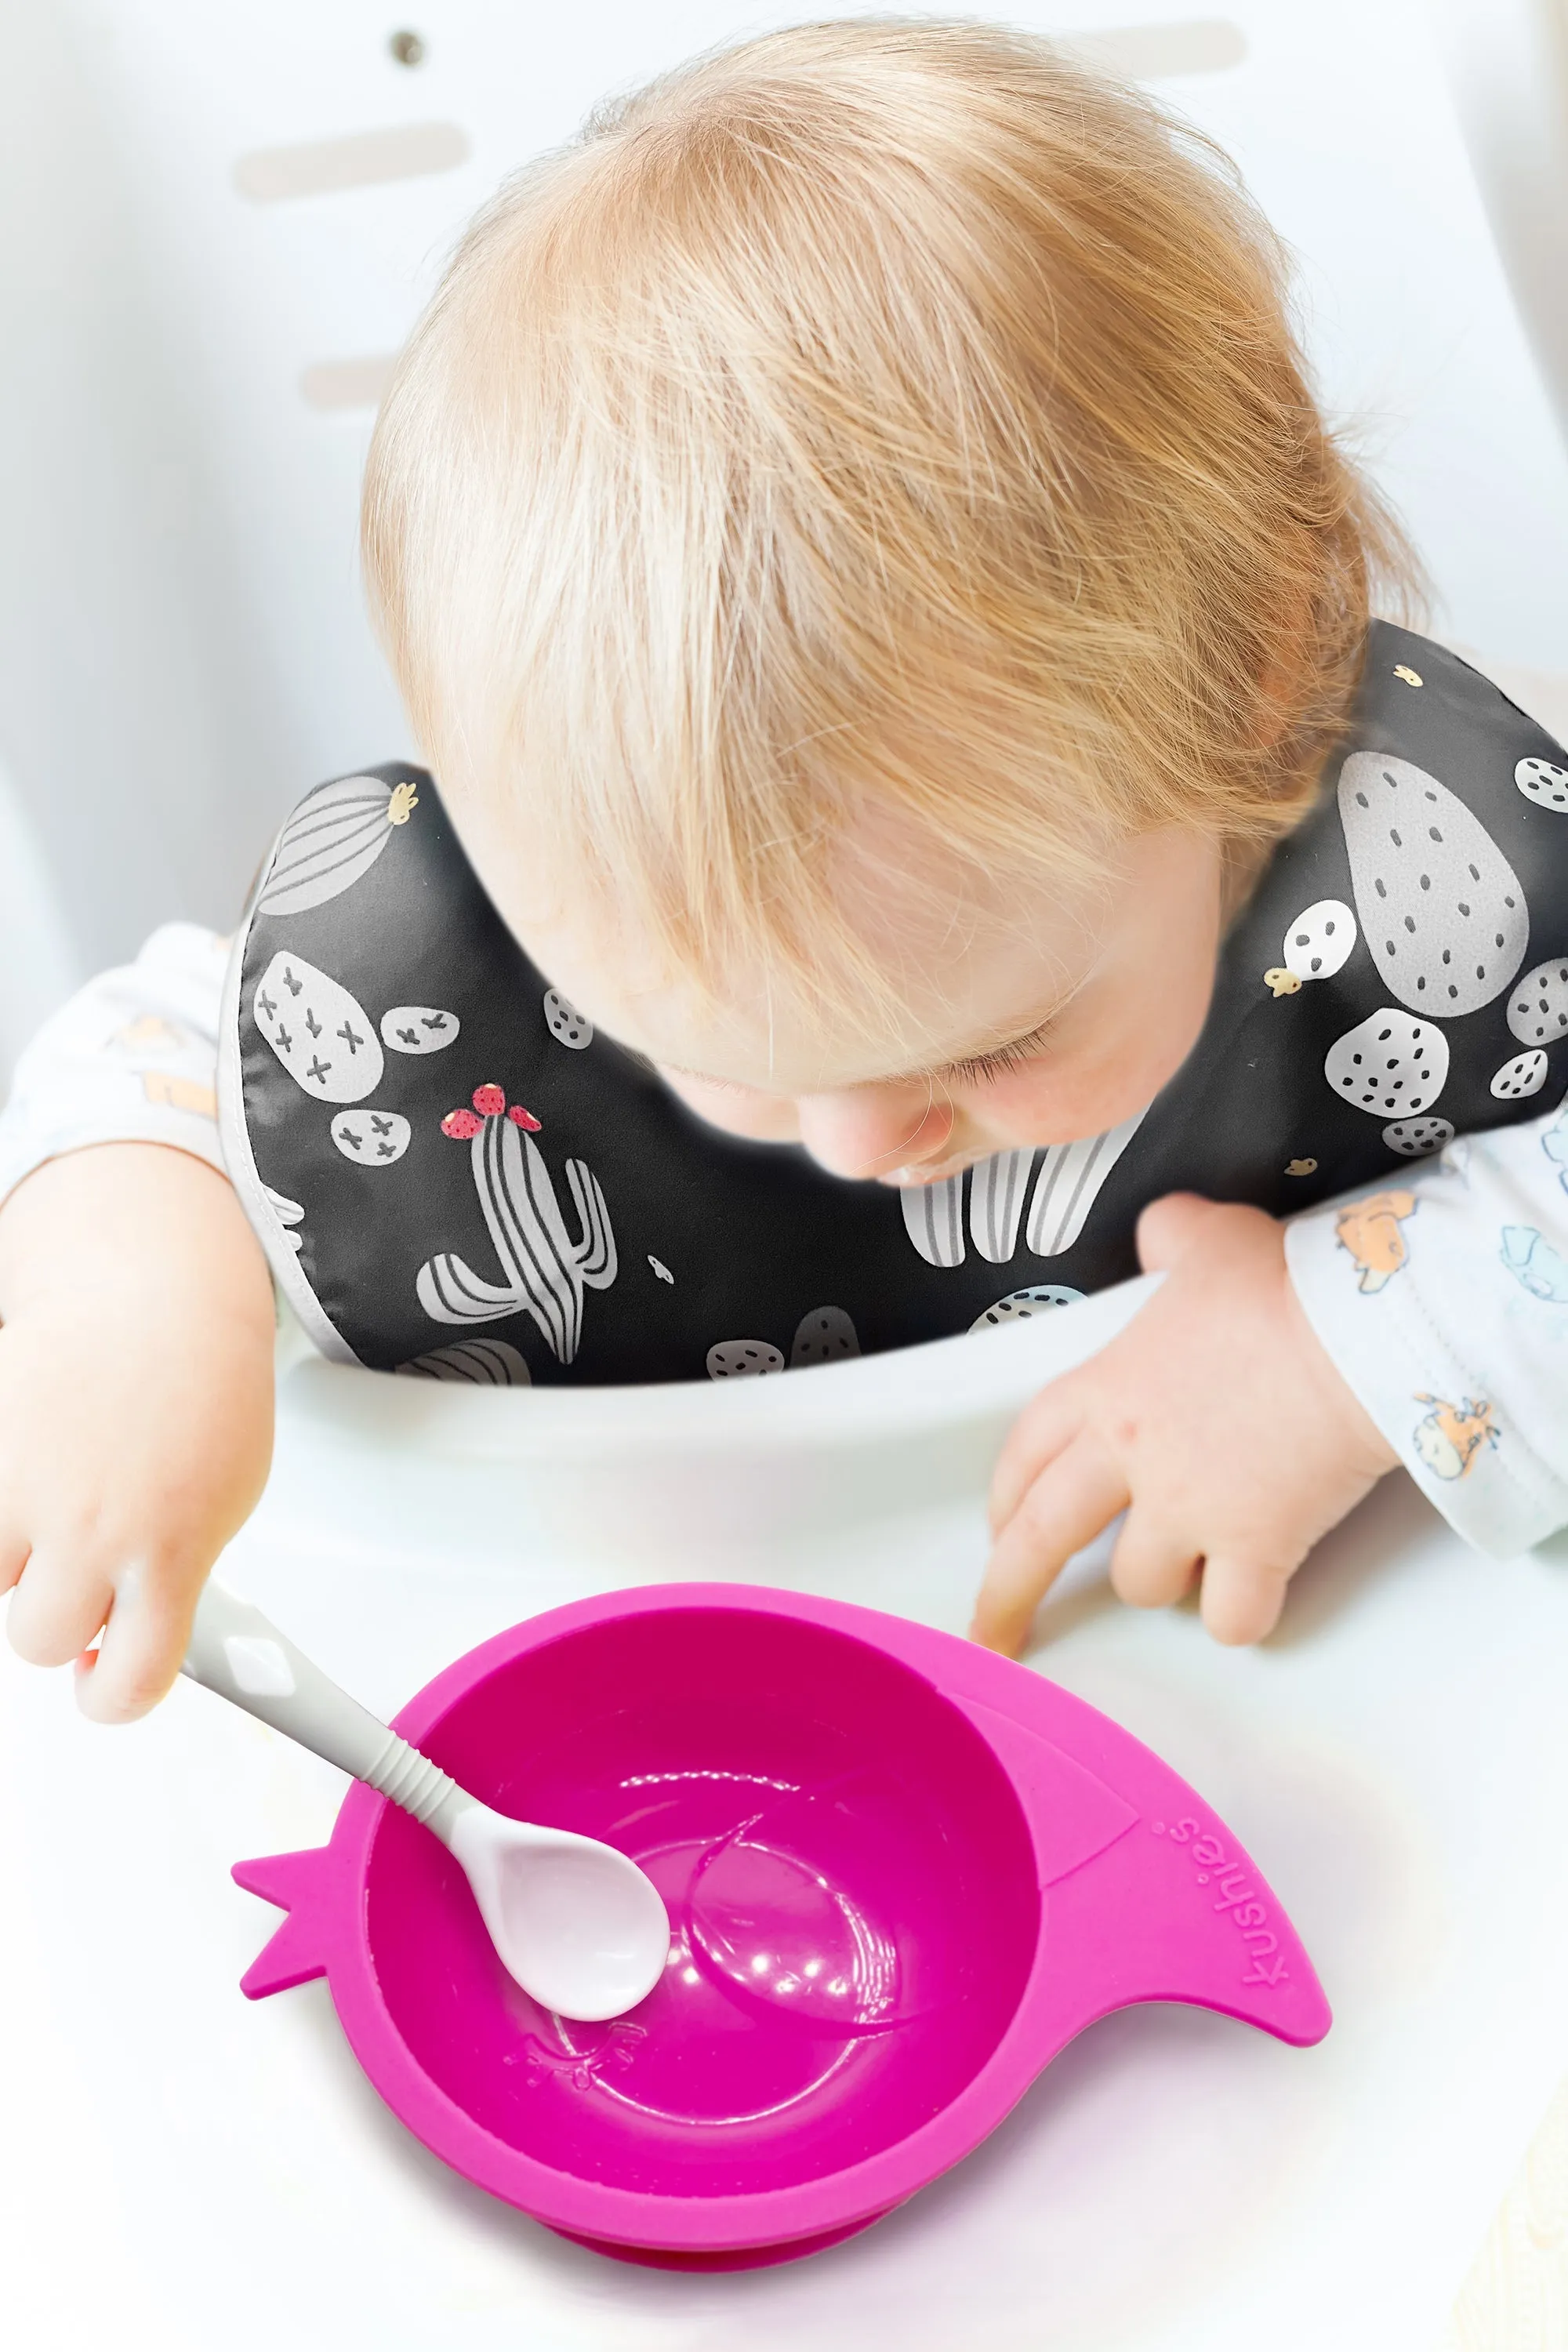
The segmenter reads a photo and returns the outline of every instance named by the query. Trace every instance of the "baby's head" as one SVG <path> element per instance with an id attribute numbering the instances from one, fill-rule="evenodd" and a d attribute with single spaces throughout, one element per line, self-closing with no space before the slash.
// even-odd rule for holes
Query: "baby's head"
<path id="1" fill-rule="evenodd" d="M 718 1123 L 745 1134 L 798 1137 L 836 1172 L 914 1181 L 1015 1144 L 1070 1140 L 1129 1117 L 1173 1073 L 1202 1025 L 1227 884 L 1306 808 L 1358 675 L 1371 581 L 1400 575 L 1398 534 L 1329 435 L 1302 374 L 1276 242 L 1212 150 L 1033 38 L 969 26 L 879 20 L 787 30 L 700 61 L 595 118 L 582 142 L 524 171 L 475 223 L 404 359 L 379 420 L 366 489 L 366 564 L 377 614 L 419 737 L 488 890 L 550 979 Z"/>

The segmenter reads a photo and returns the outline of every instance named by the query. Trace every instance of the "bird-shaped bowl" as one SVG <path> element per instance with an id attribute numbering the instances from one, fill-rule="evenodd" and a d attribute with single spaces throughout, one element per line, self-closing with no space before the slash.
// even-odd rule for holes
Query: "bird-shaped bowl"
<path id="1" fill-rule="evenodd" d="M 535 2006 L 502 1969 L 458 1865 L 434 1838 L 363 1784 L 351 1787 L 326 1847 L 237 1864 L 237 1880 L 289 1913 L 243 1982 L 255 1998 L 322 1974 L 366 2075 L 402 2122 L 458 2172 L 557 2231 L 622 2259 L 690 2268 L 742 2268 L 809 2253 L 871 2223 L 973 2150 L 1066 2042 L 1099 2016 L 1135 2001 L 1180 2000 L 1220 2010 L 1299 2045 L 1322 2037 L 1331 2013 L 1306 1954 L 1257 1868 L 1193 1790 L 1117 1724 L 1036 1674 L 946 1634 L 859 1607 L 781 1591 L 700 1583 L 613 1593 L 533 1618 L 454 1663 L 402 1710 L 395 1727 L 499 1811 L 606 1839 L 643 1864 L 664 1894 L 675 1933 L 664 1979 L 634 2013 L 603 2025 L 574 2025 Z"/>

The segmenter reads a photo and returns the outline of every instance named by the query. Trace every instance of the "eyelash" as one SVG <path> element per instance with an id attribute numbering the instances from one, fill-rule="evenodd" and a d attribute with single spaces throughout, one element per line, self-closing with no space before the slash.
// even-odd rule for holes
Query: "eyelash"
<path id="1" fill-rule="evenodd" d="M 971 1058 L 951 1065 L 938 1075 L 940 1080 L 962 1086 L 984 1082 L 1035 1061 L 1049 1030 L 1044 1026 L 1026 1037 L 1013 1041 L 987 1055 Z M 734 1083 L 702 1077 L 695 1081 L 710 1090 L 740 1095 L 751 1090 Z M 634 1061 L 651 1072 L 657 1068 L 653 1061 L 631 1049 L 623 1048 Z"/>
<path id="2" fill-rule="evenodd" d="M 949 1081 L 962 1085 L 980 1083 L 1026 1065 L 1037 1058 L 1047 1034 L 1043 1027 L 1026 1037 L 1014 1041 L 990 1054 L 956 1063 L 941 1075 Z"/>

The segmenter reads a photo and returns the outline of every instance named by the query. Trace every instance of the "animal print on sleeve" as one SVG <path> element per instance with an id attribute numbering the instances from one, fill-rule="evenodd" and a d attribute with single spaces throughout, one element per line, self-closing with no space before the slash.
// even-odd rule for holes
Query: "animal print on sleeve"
<path id="1" fill-rule="evenodd" d="M 1458 1531 L 1482 1550 L 1507 1557 L 1568 1525 L 1568 1104 L 1533 1123 L 1457 1139 L 1405 1186 L 1325 1205 L 1293 1221 L 1286 1239 L 1291 1278 L 1313 1327 L 1339 1370 L 1425 1491 Z"/>
<path id="2" fill-rule="evenodd" d="M 220 1003 L 227 951 L 225 940 L 192 924 L 171 924 L 153 934 L 134 963 L 101 973 L 79 991 L 44 1025 L 19 1059 L 9 1099 L 0 1118 L 0 1200 L 46 1160 L 90 1144 L 142 1140 L 174 1146 L 224 1169 L 216 1126 L 216 1068 Z"/>

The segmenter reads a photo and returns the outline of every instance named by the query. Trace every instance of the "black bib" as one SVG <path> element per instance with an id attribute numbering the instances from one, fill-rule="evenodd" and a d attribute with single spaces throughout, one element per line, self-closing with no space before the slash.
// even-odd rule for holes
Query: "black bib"
<path id="1" fill-rule="evenodd" d="M 1568 756 L 1484 677 L 1431 642 L 1374 623 L 1350 747 L 1333 757 L 1313 811 L 1275 851 L 1224 946 L 1205 1027 L 1186 1062 L 1143 1115 L 1093 1140 L 1004 1153 L 938 1186 L 904 1192 L 829 1177 L 798 1148 L 731 1140 L 706 1125 L 556 993 L 512 940 L 470 867 L 428 775 L 396 762 L 319 787 L 280 834 L 236 946 L 226 1007 L 219 1092 L 229 1168 L 285 1293 L 326 1353 L 377 1368 L 490 1381 L 638 1382 L 764 1372 L 919 1342 L 1047 1307 L 1134 1274 L 1133 1225 L 1143 1204 L 1176 1188 L 1288 1213 L 1384 1174 L 1460 1134 L 1535 1116 L 1568 1084 Z"/>

